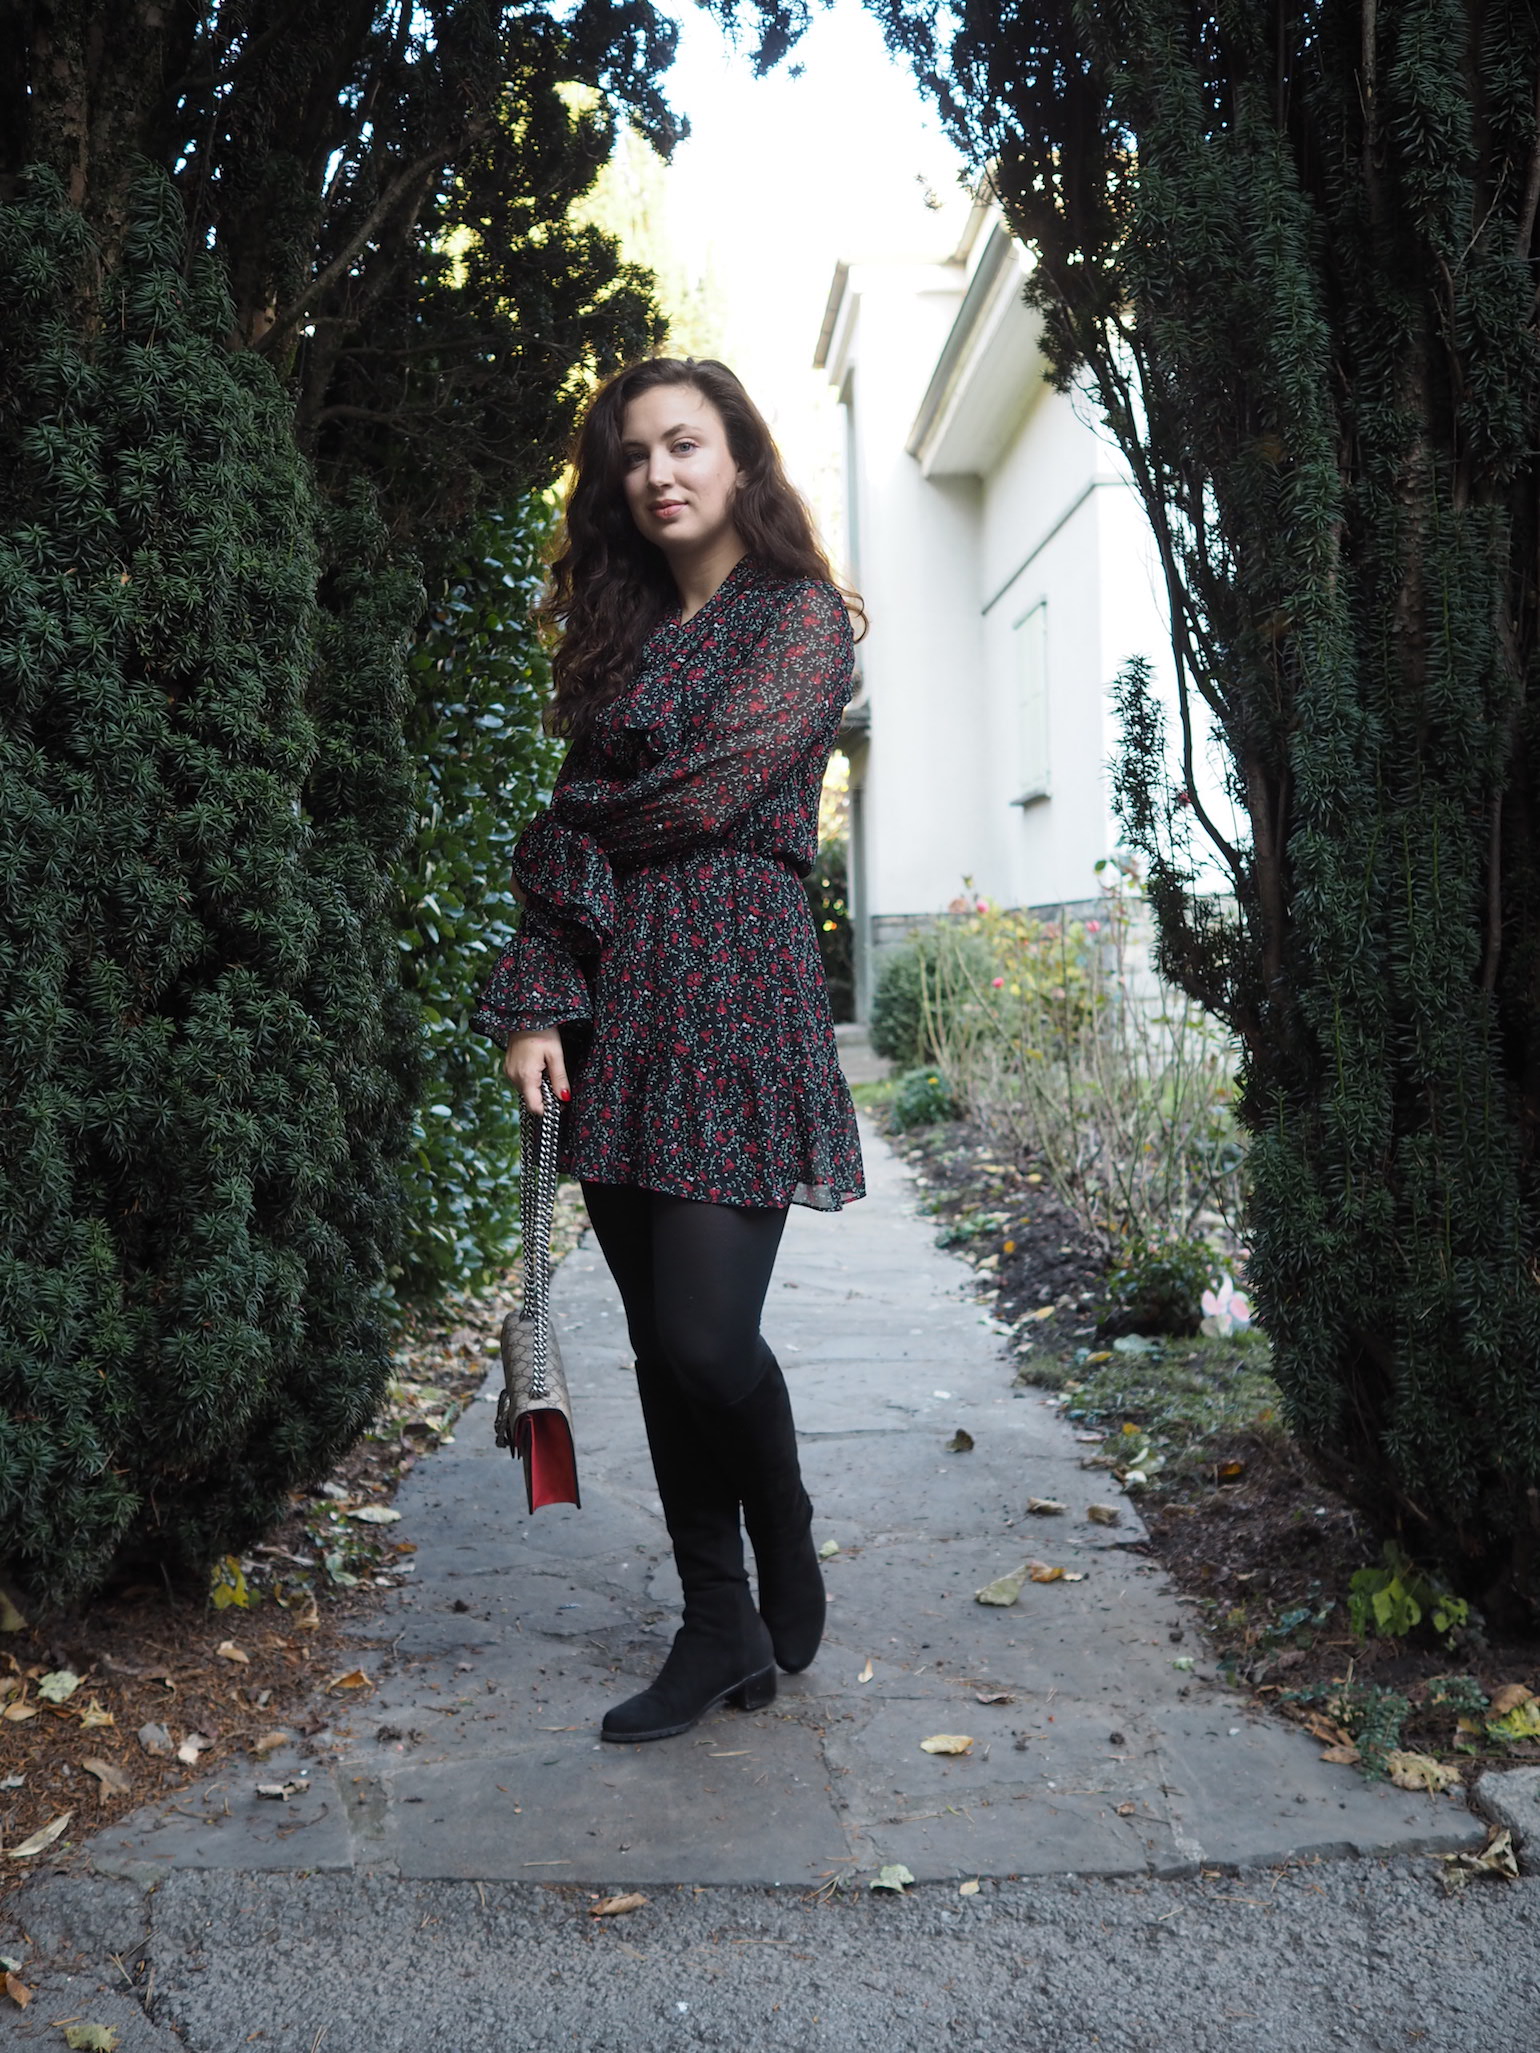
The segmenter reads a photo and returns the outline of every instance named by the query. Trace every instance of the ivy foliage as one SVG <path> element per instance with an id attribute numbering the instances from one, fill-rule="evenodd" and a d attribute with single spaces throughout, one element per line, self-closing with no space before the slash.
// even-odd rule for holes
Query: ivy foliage
<path id="1" fill-rule="evenodd" d="M 1124 676 L 1118 799 L 1127 838 L 1146 856 L 1164 974 L 1233 1026 L 1246 1048 L 1242 1113 L 1255 1138 L 1251 1275 L 1293 1428 L 1373 1517 L 1404 1528 L 1489 1608 L 1540 1613 L 1540 867 L 1537 863 L 1537 211 L 1540 207 L 1540 13 L 1525 0 L 1053 0 L 1002 9 L 991 0 L 868 0 L 1036 261 L 1028 287 L 1057 384 L 1090 390 L 1131 467 L 1165 566 L 1180 694 L 1180 730 L 1168 737 L 1140 665 Z M 1204 810 L 1194 772 L 1200 702 L 1216 739 L 1240 831 Z M 801 0 L 756 10 L 771 62 L 807 15 Z M 1229 870 L 1235 915 L 1199 887 L 1203 845 Z"/>
<path id="2" fill-rule="evenodd" d="M 549 663 L 531 620 L 552 513 L 545 495 L 532 495 L 510 512 L 485 518 L 432 614 L 411 666 L 415 697 L 407 728 L 408 746 L 419 758 L 423 795 L 416 837 L 399 877 L 407 919 L 400 937 L 405 983 L 421 1010 L 427 1079 L 405 1176 L 408 1227 L 399 1288 L 423 1296 L 441 1284 L 472 1282 L 506 1265 L 518 1234 L 519 1106 L 489 1043 L 471 1032 L 467 1021 L 478 989 L 515 928 L 517 905 L 508 887 L 512 846 L 527 819 L 547 800 L 564 745 L 544 735 L 539 716 L 549 694 Z"/>

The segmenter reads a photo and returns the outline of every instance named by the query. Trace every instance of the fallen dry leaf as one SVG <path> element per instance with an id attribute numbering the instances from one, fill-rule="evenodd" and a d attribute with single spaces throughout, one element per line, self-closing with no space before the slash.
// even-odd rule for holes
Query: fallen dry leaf
<path id="1" fill-rule="evenodd" d="M 249 1665 L 250 1656 L 231 1640 L 226 1640 L 215 1649 L 216 1656 L 234 1663 Z"/>
<path id="2" fill-rule="evenodd" d="M 281 1783 L 263 1783 L 255 1786 L 255 1794 L 265 1799 L 286 1801 L 292 1796 L 306 1793 L 310 1786 L 307 1779 L 296 1777 Z"/>
<path id="3" fill-rule="evenodd" d="M 937 1734 L 920 1741 L 921 1749 L 933 1755 L 961 1756 L 970 1752 L 974 1743 L 972 1736 L 956 1734 Z"/>
<path id="4" fill-rule="evenodd" d="M 82 1730 L 88 1730 L 115 1726 L 115 1717 L 113 1713 L 102 1708 L 97 1698 L 93 1696 L 88 1705 L 77 1713 Z"/>
<path id="5" fill-rule="evenodd" d="M 77 1673 L 67 1668 L 43 1674 L 37 1684 L 37 1694 L 46 1701 L 56 1704 L 66 1702 L 78 1687 L 81 1679 Z"/>
<path id="6" fill-rule="evenodd" d="M 1016 1604 L 1031 1564 L 1023 1564 L 1020 1568 L 1000 1577 L 975 1592 L 975 1601 L 982 1605 L 1004 1607 Z"/>
<path id="7" fill-rule="evenodd" d="M 65 2043 L 72 2053 L 115 2053 L 121 2042 L 119 2033 L 115 2028 L 87 2022 L 70 2024 L 65 2029 Z"/>
<path id="8" fill-rule="evenodd" d="M 1087 1505 L 1086 1516 L 1089 1521 L 1104 1526 L 1115 1526 L 1121 1523 L 1121 1512 L 1119 1507 L 1097 1503 Z"/>
<path id="9" fill-rule="evenodd" d="M 11 1722 L 23 1722 L 37 1715 L 41 1706 L 23 1699 L 18 1699 L 7 1704 L 2 1717 Z"/>
<path id="10" fill-rule="evenodd" d="M 325 1686 L 327 1692 L 342 1689 L 350 1690 L 367 1688 L 372 1686 L 370 1679 L 362 1669 L 355 1668 L 335 1675 Z"/>
<path id="11" fill-rule="evenodd" d="M 349 1510 L 345 1515 L 358 1522 L 381 1525 L 400 1521 L 402 1512 L 391 1507 L 370 1504 Z"/>
<path id="12" fill-rule="evenodd" d="M 863 1668 L 857 1677 L 858 1683 L 867 1683 L 873 1679 L 874 1672 L 872 1660 L 868 1657 Z"/>
<path id="13" fill-rule="evenodd" d="M 1055 1307 L 1050 1304 L 1033 1311 L 1029 1316 L 1032 1320 L 1043 1321 L 1053 1316 Z"/>
<path id="14" fill-rule="evenodd" d="M 29 1858 L 44 1851 L 60 1837 L 73 1817 L 73 1809 L 61 1814 L 14 1847 L 7 1850 L 11 1859 Z"/>
<path id="15" fill-rule="evenodd" d="M 979 1893 L 981 1885 L 979 1879 L 970 1879 L 960 1883 L 958 1891 L 959 1895 L 966 1897 L 972 1897 Z"/>
<path id="16" fill-rule="evenodd" d="M 1115 1805 L 1115 1814 L 1123 1817 L 1134 1815 L 1136 1811 L 1136 1804 L 1131 1800 Z"/>
<path id="17" fill-rule="evenodd" d="M 877 1874 L 869 1880 L 868 1887 L 871 1891 L 883 1890 L 901 1894 L 915 1881 L 912 1872 L 903 1863 L 891 1863 L 882 1867 Z"/>
<path id="18" fill-rule="evenodd" d="M 212 1739 L 198 1731 L 191 1731 L 186 1734 L 183 1740 L 176 1750 L 176 1758 L 186 1765 L 193 1766 L 197 1765 L 200 1755 L 211 1748 L 214 1743 Z"/>
<path id="19" fill-rule="evenodd" d="M 252 1752 L 259 1758 L 289 1742 L 289 1735 L 286 1731 L 274 1730 L 257 1737 L 252 1746 Z"/>
<path id="20" fill-rule="evenodd" d="M 293 1614 L 292 1621 L 295 1626 L 304 1630 L 317 1630 L 320 1623 L 320 1617 L 317 1600 L 313 1593 L 308 1593 L 303 1606 Z"/>
<path id="21" fill-rule="evenodd" d="M 143 1751 L 153 1756 L 168 1756 L 174 1751 L 171 1734 L 164 1724 L 152 1721 L 139 1728 L 136 1736 Z"/>
<path id="22" fill-rule="evenodd" d="M 1030 1580 L 1036 1583 L 1048 1583 L 1064 1579 L 1067 1573 L 1062 1567 L 1040 1562 L 1036 1562 L 1029 1565 Z"/>
<path id="23" fill-rule="evenodd" d="M 1391 1750 L 1386 1757 L 1386 1766 L 1391 1782 L 1397 1787 L 1407 1790 L 1425 1790 L 1432 1795 L 1462 1783 L 1458 1769 L 1445 1766 L 1429 1755 L 1403 1750 Z"/>
<path id="24" fill-rule="evenodd" d="M 1479 1853 L 1460 1852 L 1443 1855 L 1445 1866 L 1443 1877 L 1446 1892 L 1456 1894 L 1474 1877 L 1484 1875 L 1507 1881 L 1516 1881 L 1519 1877 L 1519 1868 L 1508 1829 L 1491 1826 L 1485 1844 Z"/>
<path id="25" fill-rule="evenodd" d="M 24 1985 L 12 1971 L 6 1970 L 3 1976 L 3 1992 L 20 2008 L 25 2009 L 32 1999 L 33 1990 Z"/>
<path id="26" fill-rule="evenodd" d="M 1318 1711 L 1308 1710 L 1301 1715 L 1299 1721 L 1313 1736 L 1331 1745 L 1352 1746 L 1352 1735 L 1345 1727 Z"/>
<path id="27" fill-rule="evenodd" d="M 126 1794 L 131 1792 L 132 1784 L 127 1774 L 115 1764 L 98 1757 L 85 1757 L 81 1763 L 82 1769 L 97 1778 L 99 1785 L 99 1800 L 104 1800 L 111 1794 Z"/>
<path id="28" fill-rule="evenodd" d="M 644 1893 L 632 1892 L 602 1899 L 591 1906 L 589 1915 L 593 1918 L 622 1916 L 646 1906 L 650 1900 Z"/>
<path id="29" fill-rule="evenodd" d="M 1522 1684 L 1510 1683 L 1499 1688 L 1493 1696 L 1487 1708 L 1487 1716 L 1500 1718 L 1526 1703 L 1534 1701 L 1534 1694 Z"/>
<path id="30" fill-rule="evenodd" d="M 840 1544 L 835 1540 L 831 1539 L 822 1543 L 818 1550 L 819 1558 L 825 1560 L 832 1558 L 840 1553 Z"/>
<path id="31" fill-rule="evenodd" d="M 1026 1511 L 1031 1514 L 1042 1515 L 1058 1515 L 1063 1513 L 1067 1507 L 1062 1501 L 1033 1497 L 1026 1499 Z"/>
<path id="32" fill-rule="evenodd" d="M 958 1428 L 951 1439 L 946 1444 L 946 1450 L 959 1453 L 973 1451 L 975 1444 L 973 1436 L 964 1429 Z"/>
<path id="33" fill-rule="evenodd" d="M 1333 1744 L 1322 1751 L 1320 1759 L 1328 1763 L 1344 1765 L 1356 1765 L 1360 1759 L 1359 1749 L 1350 1742 L 1342 1744 Z"/>
<path id="34" fill-rule="evenodd" d="M 1009 1705 L 1016 1701 L 1014 1694 L 1007 1690 L 981 1690 L 975 1692 L 975 1700 L 984 1705 Z"/>

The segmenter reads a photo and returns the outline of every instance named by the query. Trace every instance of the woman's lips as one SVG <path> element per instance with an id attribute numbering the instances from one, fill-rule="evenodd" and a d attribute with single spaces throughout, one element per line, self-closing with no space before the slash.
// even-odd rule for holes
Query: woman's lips
<path id="1" fill-rule="evenodd" d="M 666 519 L 684 510 L 684 502 L 662 502 L 651 507 L 651 512 L 655 518 Z"/>

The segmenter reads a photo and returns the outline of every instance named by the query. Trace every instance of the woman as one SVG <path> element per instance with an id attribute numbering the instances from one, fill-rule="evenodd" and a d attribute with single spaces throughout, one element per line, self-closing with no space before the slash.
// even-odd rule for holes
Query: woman
<path id="1" fill-rule="evenodd" d="M 785 1380 L 758 1326 L 789 1203 L 834 1210 L 865 1192 L 854 1112 L 839 1060 L 803 878 L 815 857 L 820 781 L 853 683 L 850 616 L 762 418 L 735 377 L 719 363 L 654 359 L 616 375 L 596 394 L 583 425 L 546 615 L 564 631 L 554 661 L 553 726 L 572 741 L 548 807 L 520 837 L 512 862 L 522 926 L 484 990 L 473 1024 L 506 1045 L 504 1070 L 537 1112 L 545 1074 L 564 1105 L 559 1166 L 579 1177 L 593 1228 L 623 1299 L 654 1470 L 684 1594 L 684 1620 L 657 1680 L 604 1716 L 603 1738 L 631 1743 L 682 1733 L 719 1702 L 757 1709 L 774 1698 L 777 1668 L 806 1668 L 822 1637 L 825 1597 Z M 760 1602 L 750 1596 L 739 1515 L 754 1548 Z"/>

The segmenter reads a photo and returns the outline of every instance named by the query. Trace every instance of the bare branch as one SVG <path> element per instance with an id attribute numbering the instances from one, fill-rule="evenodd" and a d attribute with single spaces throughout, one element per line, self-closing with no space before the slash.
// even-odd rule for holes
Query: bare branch
<path id="1" fill-rule="evenodd" d="M 444 162 L 446 153 L 441 147 L 419 157 L 398 173 L 331 263 L 313 278 L 298 300 L 275 319 L 272 325 L 251 345 L 267 353 L 291 332 L 344 275 L 377 230 L 416 189 L 416 203 L 420 205 L 427 177 Z"/>

